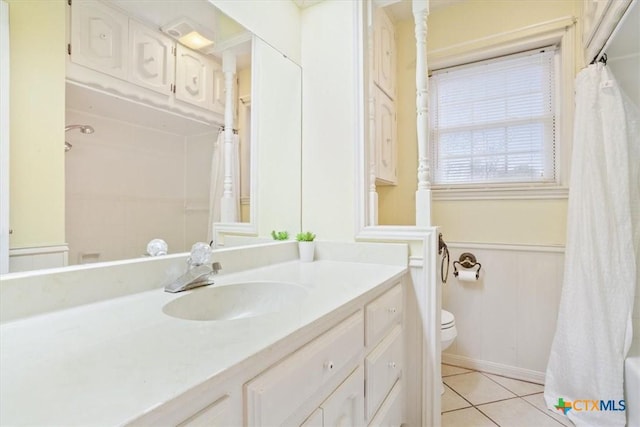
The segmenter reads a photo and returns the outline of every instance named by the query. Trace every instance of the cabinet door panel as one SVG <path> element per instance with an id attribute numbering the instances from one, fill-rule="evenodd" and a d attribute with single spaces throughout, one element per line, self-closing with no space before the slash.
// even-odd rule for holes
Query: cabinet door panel
<path id="1" fill-rule="evenodd" d="M 301 425 L 300 427 L 323 427 L 324 423 L 323 418 L 323 412 L 321 408 L 319 408 L 311 414 Z"/>
<path id="2" fill-rule="evenodd" d="M 400 376 L 403 368 L 403 360 L 402 327 L 399 325 L 393 329 L 371 353 L 366 358 L 366 405 L 367 419 L 371 419 L 376 412 L 393 385 Z"/>
<path id="3" fill-rule="evenodd" d="M 362 350 L 364 346 L 364 318 L 362 310 L 353 315 L 263 373 L 245 385 L 245 392 L 248 424 L 254 426 L 269 426 L 280 425 L 305 402 L 316 394 L 323 386 L 332 381 L 337 381 L 336 375 L 342 372 Z"/>
<path id="4" fill-rule="evenodd" d="M 225 86 L 224 75 L 221 64 L 214 62 L 212 62 L 213 67 L 211 71 L 212 80 L 211 91 L 211 109 L 217 112 L 224 113 L 225 109 Z M 237 95 L 237 86 L 234 92 Z"/>
<path id="5" fill-rule="evenodd" d="M 212 404 L 208 407 L 191 417 L 187 420 L 179 424 L 179 427 L 222 427 L 228 425 L 231 410 L 231 406 L 229 397 L 225 396 Z"/>
<path id="6" fill-rule="evenodd" d="M 395 184 L 397 181 L 396 154 L 396 140 L 395 107 L 393 102 L 376 87 L 376 148 L 377 178 L 388 184 Z"/>
<path id="7" fill-rule="evenodd" d="M 395 74 L 396 60 L 395 31 L 392 21 L 382 9 L 377 9 L 378 19 L 378 25 L 377 27 L 379 35 L 378 47 L 379 49 L 378 54 L 377 81 L 379 85 L 387 94 L 391 99 L 395 98 Z"/>
<path id="8" fill-rule="evenodd" d="M 376 415 L 369 425 L 371 427 L 398 427 L 402 425 L 402 392 L 401 381 L 398 380 L 387 397 Z"/>
<path id="9" fill-rule="evenodd" d="M 213 75 L 212 70 L 214 66 L 213 60 L 205 56 L 178 44 L 176 51 L 176 99 L 204 108 L 209 108 L 210 102 L 210 88 L 212 83 Z"/>
<path id="10" fill-rule="evenodd" d="M 341 427 L 361 426 L 364 422 L 364 369 L 360 365 L 332 394 L 321 406 L 324 416 L 324 426 Z"/>
<path id="11" fill-rule="evenodd" d="M 122 79 L 127 79 L 128 59 L 127 51 L 128 43 L 128 20 L 127 16 L 97 1 L 79 1 L 73 3 L 71 13 L 71 42 L 72 47 L 71 58 L 73 62 Z"/>
<path id="12" fill-rule="evenodd" d="M 169 94 L 174 80 L 175 68 L 175 58 L 173 54 L 175 43 L 168 37 L 156 31 L 149 29 L 131 19 L 129 27 L 130 51 L 131 56 L 130 81 L 136 84 L 163 94 Z"/>
<path id="13" fill-rule="evenodd" d="M 371 346 L 377 342 L 391 327 L 401 319 L 403 310 L 403 294 L 401 285 L 397 284 L 391 289 L 376 299 L 366 306 L 366 345 Z"/>

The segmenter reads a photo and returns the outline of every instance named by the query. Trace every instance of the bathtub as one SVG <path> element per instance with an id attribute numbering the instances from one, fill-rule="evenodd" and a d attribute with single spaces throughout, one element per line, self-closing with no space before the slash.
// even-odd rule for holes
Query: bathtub
<path id="1" fill-rule="evenodd" d="M 640 427 L 640 350 L 630 352 L 630 353 L 625 361 L 625 370 L 624 374 L 625 378 L 625 397 L 627 413 L 627 427 Z"/>

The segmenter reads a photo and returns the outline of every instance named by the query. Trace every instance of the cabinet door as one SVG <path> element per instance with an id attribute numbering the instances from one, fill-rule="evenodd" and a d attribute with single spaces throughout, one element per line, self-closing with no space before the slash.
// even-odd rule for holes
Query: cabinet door
<path id="1" fill-rule="evenodd" d="M 377 172 L 376 177 L 381 180 L 380 184 L 395 184 L 397 180 L 396 158 L 397 154 L 396 143 L 396 127 L 395 106 L 393 101 L 386 96 L 383 92 L 376 88 L 376 137 L 376 166 Z"/>
<path id="2" fill-rule="evenodd" d="M 376 71 L 377 81 L 378 85 L 393 99 L 395 98 L 395 75 L 396 59 L 395 32 L 393 24 L 391 20 L 383 9 L 377 8 L 378 51 L 377 53 L 378 65 Z"/>
<path id="3" fill-rule="evenodd" d="M 321 406 L 323 413 L 324 421 L 323 426 L 342 427 L 360 426 L 364 424 L 364 370 L 360 365 L 332 394 Z"/>
<path id="4" fill-rule="evenodd" d="M 321 408 L 319 408 L 311 414 L 301 425 L 300 427 L 323 427 L 323 412 Z"/>
<path id="5" fill-rule="evenodd" d="M 129 80 L 133 83 L 164 94 L 169 94 L 174 81 L 175 69 L 175 58 L 174 54 L 175 44 L 172 39 L 133 20 L 129 21 L 130 56 L 130 67 Z"/>
<path id="6" fill-rule="evenodd" d="M 128 59 L 127 49 L 128 45 L 128 20 L 127 16 L 107 6 L 100 2 L 88 0 L 73 2 L 71 13 L 71 58 L 73 62 L 121 79 L 127 79 Z"/>
<path id="7" fill-rule="evenodd" d="M 364 347 L 364 319 L 362 310 L 353 315 L 258 376 L 244 385 L 247 411 L 247 424 L 255 427 L 282 425 L 294 412 L 315 395 L 328 383 L 339 380 L 338 375 L 343 375 L 344 371 L 360 353 Z"/>
<path id="8" fill-rule="evenodd" d="M 225 110 L 225 102 L 226 96 L 224 75 L 221 64 L 213 61 L 211 72 L 212 83 L 211 86 L 211 105 L 210 109 L 223 114 Z M 236 83 L 234 94 L 237 99 L 237 85 Z"/>
<path id="9" fill-rule="evenodd" d="M 402 425 L 402 392 L 401 381 L 398 380 L 376 414 L 373 420 L 370 422 L 369 427 L 398 427 Z"/>
<path id="10" fill-rule="evenodd" d="M 209 109 L 211 100 L 210 89 L 212 84 L 214 61 L 206 56 L 178 44 L 176 51 L 176 99 L 202 108 Z"/>
<path id="11" fill-rule="evenodd" d="M 231 409 L 230 399 L 226 396 L 225 396 L 183 422 L 177 427 L 222 427 L 228 425 Z"/>
<path id="12" fill-rule="evenodd" d="M 367 419 L 371 419 L 376 412 L 396 381 L 401 375 L 403 367 L 403 353 L 402 328 L 398 324 L 366 358 L 366 368 L 367 372 L 366 385 L 366 403 Z"/>

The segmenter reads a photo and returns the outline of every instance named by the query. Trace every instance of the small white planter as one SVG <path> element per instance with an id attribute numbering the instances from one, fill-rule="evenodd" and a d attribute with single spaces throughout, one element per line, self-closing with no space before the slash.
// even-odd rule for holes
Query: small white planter
<path id="1" fill-rule="evenodd" d="M 300 262 L 312 262 L 314 259 L 315 245 L 315 241 L 298 241 L 299 249 Z"/>

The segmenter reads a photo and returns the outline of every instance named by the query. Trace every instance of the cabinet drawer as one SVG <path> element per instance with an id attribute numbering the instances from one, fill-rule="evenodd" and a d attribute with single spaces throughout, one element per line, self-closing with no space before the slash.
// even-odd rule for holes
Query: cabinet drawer
<path id="1" fill-rule="evenodd" d="M 221 427 L 227 425 L 229 421 L 230 411 L 230 400 L 228 396 L 225 396 L 183 422 L 179 424 L 179 427 L 194 427 L 203 426 L 214 427 L 219 426 Z"/>
<path id="2" fill-rule="evenodd" d="M 401 381 L 398 380 L 387 397 L 376 415 L 369 425 L 371 427 L 399 427 L 402 423 L 402 401 L 401 396 L 402 392 Z"/>
<path id="3" fill-rule="evenodd" d="M 398 284 L 381 296 L 366 306 L 366 346 L 372 346 L 377 342 L 393 324 L 397 322 L 401 319 L 403 308 L 403 294 L 401 284 Z"/>
<path id="4" fill-rule="evenodd" d="M 338 426 L 362 426 L 364 423 L 364 395 L 363 391 L 364 377 L 364 369 L 360 365 L 332 394 L 321 406 L 323 413 L 323 425 L 340 427 Z"/>
<path id="5" fill-rule="evenodd" d="M 296 409 L 310 398 L 324 385 L 333 380 L 338 380 L 334 377 L 356 357 L 363 350 L 363 329 L 364 321 L 362 311 L 359 311 L 335 327 L 309 343 L 273 367 L 264 372 L 244 386 L 247 405 L 246 423 L 253 426 L 270 426 L 281 425 Z"/>
<path id="6" fill-rule="evenodd" d="M 367 420 L 371 419 L 395 382 L 401 375 L 403 362 L 402 329 L 398 324 L 366 358 L 366 400 Z"/>

